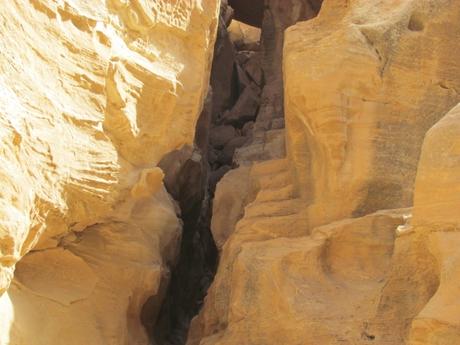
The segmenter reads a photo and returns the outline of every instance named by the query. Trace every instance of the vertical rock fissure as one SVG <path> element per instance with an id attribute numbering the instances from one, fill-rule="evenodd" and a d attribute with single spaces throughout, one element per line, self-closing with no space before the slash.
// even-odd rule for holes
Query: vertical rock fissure
<path id="1" fill-rule="evenodd" d="M 212 204 L 217 183 L 230 170 L 254 161 L 284 157 L 284 126 L 282 64 L 282 53 L 285 29 L 300 20 L 313 17 L 316 13 L 306 0 L 295 1 L 301 3 L 300 7 L 281 0 L 259 0 L 257 5 L 233 1 L 235 10 L 223 0 L 211 74 L 210 88 L 203 111 L 197 124 L 194 147 L 173 152 L 160 163 L 166 175 L 165 184 L 171 195 L 179 202 L 183 224 L 183 234 L 178 261 L 173 269 L 165 293 L 159 316 L 151 316 L 150 327 L 154 343 L 158 345 L 182 345 L 186 343 L 191 320 L 197 315 L 203 304 L 205 296 L 217 270 L 218 251 L 211 232 Z M 246 23 L 259 22 L 261 29 L 233 20 L 234 16 L 240 19 L 248 9 L 243 6 L 254 6 L 249 10 L 255 17 Z M 279 141 L 283 149 L 278 148 Z"/>
<path id="2" fill-rule="evenodd" d="M 235 167 L 234 156 L 236 150 L 251 141 L 252 128 L 260 106 L 260 96 L 264 81 L 260 61 L 258 39 L 248 39 L 237 27 L 237 37 L 231 37 L 229 28 L 233 15 L 232 8 L 222 1 L 218 35 L 216 42 L 209 92 L 204 107 L 197 124 L 194 147 L 185 147 L 166 156 L 159 165 L 165 172 L 165 185 L 171 195 L 177 200 L 183 223 L 183 231 L 179 256 L 168 279 L 169 283 L 164 292 L 159 294 L 163 299 L 158 315 L 143 315 L 144 323 L 149 329 L 153 343 L 159 345 L 181 345 L 186 343 L 189 326 L 193 317 L 198 314 L 217 268 L 218 252 L 211 233 L 212 204 L 216 185 L 226 172 Z M 257 33 L 259 29 L 249 28 Z M 159 303 L 152 300 L 147 303 Z"/>

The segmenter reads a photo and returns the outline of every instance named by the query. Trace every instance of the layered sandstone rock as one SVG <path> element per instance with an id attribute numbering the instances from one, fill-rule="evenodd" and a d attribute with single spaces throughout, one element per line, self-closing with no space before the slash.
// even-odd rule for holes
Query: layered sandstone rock
<path id="1" fill-rule="evenodd" d="M 287 31 L 286 36 L 284 67 L 286 98 L 287 145 L 298 188 L 310 206 L 308 211 L 311 227 L 346 217 L 365 214 L 381 209 L 411 206 L 415 175 L 422 141 L 426 131 L 444 115 L 460 98 L 457 91 L 460 87 L 460 65 L 452 52 L 460 50 L 458 1 L 420 0 L 367 2 L 355 0 L 351 1 L 325 1 L 320 14 L 316 19 L 298 24 Z"/>
<path id="2" fill-rule="evenodd" d="M 0 186 L 0 345 L 105 344 L 149 345 L 141 320 L 150 328 L 158 345 L 183 344 L 190 320 L 203 303 L 202 299 L 212 279 L 218 249 L 220 264 L 199 316 L 193 318 L 187 345 L 366 345 L 443 345 L 460 343 L 458 223 L 460 108 L 460 85 L 460 0 L 298 0 L 232 1 L 228 1 L 111 0 L 16 0 L 0 5 L 0 125 Z M 181 258 L 177 260 L 181 231 L 180 206 L 185 227 Z M 257 44 L 259 30 L 232 21 L 232 16 L 261 28 L 261 44 Z M 172 277 L 169 269 L 177 261 Z"/>
<path id="3" fill-rule="evenodd" d="M 458 284 L 456 243 L 456 163 L 457 109 L 428 132 L 419 166 L 419 158 L 425 133 L 460 100 L 460 66 L 453 52 L 459 51 L 459 1 L 417 0 L 371 2 L 362 0 L 340 1 L 325 0 L 317 18 L 300 23 L 287 30 L 284 52 L 284 65 L 287 159 L 280 159 L 255 153 L 239 160 L 244 166 L 226 175 L 217 187 L 212 228 L 221 252 L 218 272 L 207 296 L 203 310 L 194 321 L 190 333 L 188 345 L 267 344 L 374 344 L 384 345 L 455 344 L 459 341 L 457 309 Z M 416 174 L 418 170 L 414 217 L 411 208 Z"/>
<path id="4" fill-rule="evenodd" d="M 231 290 L 225 331 L 208 338 L 203 344 L 233 344 L 240 341 L 244 344 L 339 344 L 361 344 L 377 336 L 366 328 L 378 308 L 381 289 L 385 286 L 392 256 L 396 226 L 404 223 L 404 211 L 386 211 L 355 219 L 348 219 L 317 228 L 307 237 L 288 238 L 280 236 L 274 228 L 269 234 L 256 233 L 255 224 L 251 235 L 247 231 L 245 237 L 239 235 L 241 245 L 238 255 L 232 260 L 232 269 L 228 271 Z M 277 223 L 293 227 L 301 225 L 300 221 L 288 222 L 285 215 L 284 222 L 279 215 Z M 223 291 L 220 292 L 209 296 L 222 298 Z M 215 331 L 223 325 L 210 325 Z M 229 245 L 235 245 L 235 239 L 231 239 Z M 291 230 L 290 236 L 299 235 Z M 209 333 L 207 326 L 204 331 Z"/>
<path id="5" fill-rule="evenodd" d="M 421 237 L 428 250 L 418 255 L 422 259 L 433 255 L 435 266 L 435 277 L 440 282 L 433 296 L 412 322 L 408 344 L 413 345 L 444 344 L 453 344 L 460 341 L 460 318 L 458 312 L 460 308 L 458 296 L 460 292 L 459 276 L 460 272 L 460 234 L 459 230 L 460 218 L 458 208 L 460 204 L 459 195 L 459 171 L 460 105 L 458 105 L 428 131 L 424 142 L 416 180 L 414 202 L 414 218 L 411 230 L 417 236 Z"/>
<path id="6" fill-rule="evenodd" d="M 457 344 L 460 340 L 458 309 L 458 296 L 460 291 L 458 281 L 459 272 L 458 241 L 458 212 L 455 211 L 459 204 L 457 193 L 458 183 L 458 141 L 460 126 L 460 105 L 452 110 L 427 132 L 423 145 L 415 183 L 413 219 L 404 226 L 398 227 L 389 280 L 381 293 L 379 308 L 370 325 L 371 332 L 380 332 L 381 343 L 386 344 L 428 345 L 437 344 Z M 392 323 L 393 319 L 399 319 L 400 323 Z"/>
<path id="7" fill-rule="evenodd" d="M 168 266 L 175 258 L 181 227 L 175 204 L 162 186 L 163 172 L 155 166 L 165 154 L 193 141 L 196 122 L 206 94 L 218 15 L 217 0 L 181 1 L 176 4 L 166 1 L 134 0 L 86 1 L 17 0 L 0 3 L 1 60 L 0 69 L 0 123 L 1 148 L 0 180 L 2 192 L 0 202 L 0 343 L 9 345 L 32 344 L 148 344 L 140 319 L 141 310 L 148 297 L 152 297 L 144 317 L 155 317 L 168 274 Z"/>

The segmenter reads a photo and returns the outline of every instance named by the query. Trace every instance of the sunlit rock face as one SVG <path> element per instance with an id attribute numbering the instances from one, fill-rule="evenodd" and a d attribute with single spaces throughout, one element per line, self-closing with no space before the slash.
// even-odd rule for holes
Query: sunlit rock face
<path id="1" fill-rule="evenodd" d="M 187 345 L 347 344 L 408 345 L 456 344 L 460 342 L 458 311 L 458 240 L 456 236 L 458 218 L 457 167 L 458 107 L 443 118 L 460 100 L 460 64 L 454 52 L 460 51 L 460 1 L 429 0 L 403 1 L 325 0 L 317 18 L 298 23 L 286 30 L 283 63 L 287 158 L 269 159 L 259 156 L 224 177 L 217 186 L 212 227 L 220 252 L 219 268 L 200 315 L 193 321 Z"/>
<path id="2" fill-rule="evenodd" d="M 459 1 L 422 0 L 388 1 L 374 2 L 354 0 L 350 1 L 325 1 L 317 19 L 298 24 L 287 30 L 284 54 L 284 66 L 288 152 L 299 190 L 310 206 L 308 213 L 311 227 L 352 215 L 359 216 L 379 209 L 405 207 L 412 204 L 413 187 L 422 141 L 426 131 L 459 101 L 460 65 L 452 52 L 459 51 Z"/>
<path id="3" fill-rule="evenodd" d="M 460 244 L 460 234 L 459 230 L 460 218 L 457 210 L 460 202 L 458 194 L 459 185 L 458 181 L 460 165 L 459 160 L 460 108 L 458 105 L 428 131 L 424 142 L 415 186 L 413 226 L 410 230 L 420 237 L 429 250 L 419 255 L 421 259 L 433 255 L 436 266 L 436 275 L 439 280 L 439 285 L 434 295 L 412 322 L 408 345 L 444 344 L 457 343 L 460 339 L 460 319 L 458 313 L 460 307 L 458 297 L 460 293 L 459 277 L 460 273 L 460 254 L 458 249 Z"/>
<path id="4" fill-rule="evenodd" d="M 0 4 L 0 345 L 149 345 L 155 340 L 164 345 L 161 334 L 179 329 L 186 334 L 192 314 L 180 315 L 181 305 L 161 315 L 160 307 L 165 300 L 174 305 L 177 297 L 200 296 L 189 304 L 202 309 L 189 328 L 187 345 L 460 345 L 459 290 L 460 116 L 460 0 L 298 0 L 232 1 L 234 12 L 222 0 L 10 0 Z M 186 219 L 191 223 L 203 223 L 212 233 L 219 258 L 217 272 L 203 302 L 202 298 L 215 271 L 199 276 L 193 273 L 208 270 L 200 262 L 186 274 L 202 291 L 168 292 L 171 266 L 177 262 L 182 225 L 179 207 L 164 188 L 163 178 L 172 195 L 181 195 L 183 211 L 196 205 L 195 196 L 203 194 L 200 207 L 212 208 L 212 219 Z M 190 248 L 200 254 L 203 231 L 189 237 Z M 182 323 L 156 333 L 155 327 L 171 317 Z M 238 19 L 261 28 L 251 28 L 231 20 L 233 12 Z M 207 94 L 201 125 L 195 128 Z M 149 340 L 143 325 L 148 324 L 153 337 Z M 197 169 L 187 171 L 185 161 Z"/>
<path id="5" fill-rule="evenodd" d="M 162 186 L 163 172 L 155 166 L 165 154 L 193 141 L 196 122 L 206 95 L 217 23 L 218 1 L 90 0 L 57 1 L 45 0 L 15 0 L 0 3 L 0 185 L 0 344 L 28 344 L 149 344 L 140 320 L 141 309 L 148 297 L 155 296 L 160 300 L 162 287 L 168 276 L 168 264 L 174 260 L 181 227 L 175 204 Z M 155 314 L 154 306 L 147 314 Z"/>
<path id="6" fill-rule="evenodd" d="M 459 306 L 458 299 L 460 288 L 458 283 L 459 271 L 459 234 L 458 230 L 459 220 L 457 209 L 459 202 L 457 192 L 458 186 L 459 154 L 460 108 L 458 104 L 427 132 L 423 144 L 415 182 L 413 218 L 409 224 L 398 227 L 391 271 L 388 282 L 382 291 L 377 316 L 372 327 L 385 333 L 384 339 L 390 343 L 410 345 L 455 344 L 460 341 L 460 321 L 458 315 Z M 385 327 L 385 320 L 400 319 L 399 323 L 387 322 Z"/>

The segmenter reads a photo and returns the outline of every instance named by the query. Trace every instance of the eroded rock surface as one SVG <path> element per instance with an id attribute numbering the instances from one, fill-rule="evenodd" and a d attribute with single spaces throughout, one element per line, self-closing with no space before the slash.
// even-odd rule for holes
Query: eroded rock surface
<path id="1" fill-rule="evenodd" d="M 266 155 L 255 149 L 257 142 L 239 149 L 236 158 L 243 166 L 225 176 L 217 186 L 212 230 L 220 251 L 219 267 L 201 313 L 194 321 L 189 336 L 189 345 L 265 344 L 368 344 L 389 345 L 454 344 L 460 341 L 458 323 L 457 252 L 456 172 L 457 108 L 431 129 L 459 101 L 460 65 L 452 52 L 459 51 L 459 1 L 339 1 L 325 0 L 316 18 L 299 23 L 286 30 L 284 49 L 285 115 L 287 156 L 271 156 L 277 149 L 268 150 Z M 267 135 L 273 132 L 272 118 L 262 127 L 263 113 L 259 112 L 253 135 L 262 129 L 261 146 L 265 148 Z M 275 75 L 264 68 L 266 88 Z M 273 115 L 283 110 L 272 102 Z M 414 217 L 411 211 L 415 187 Z M 262 38 L 267 33 L 262 25 Z"/>
<path id="2" fill-rule="evenodd" d="M 181 228 L 176 205 L 164 189 L 162 181 L 164 173 L 156 165 L 166 153 L 192 143 L 196 124 L 207 90 L 218 17 L 218 1 L 180 1 L 174 6 L 168 1 L 119 1 L 86 1 L 14 0 L 0 3 L 0 124 L 0 181 L 2 190 L 0 204 L 0 343 L 12 345 L 89 344 L 149 344 L 141 322 L 141 309 L 149 296 L 160 300 L 163 287 L 167 282 L 169 264 L 176 258 Z M 149 313 L 154 315 L 158 308 L 154 302 Z"/>
<path id="3" fill-rule="evenodd" d="M 460 218 L 457 210 L 459 203 L 458 194 L 459 160 L 460 105 L 458 105 L 428 131 L 423 145 L 415 187 L 413 228 L 408 230 L 421 238 L 429 251 L 418 254 L 421 260 L 432 255 L 434 257 L 436 278 L 440 282 L 433 296 L 412 322 L 408 344 L 415 345 L 457 343 L 460 339 L 460 319 L 458 313 L 459 307 L 458 296 L 460 292 L 460 286 L 458 281 L 460 266 L 459 245 L 460 241 L 459 224 Z"/>
<path id="4" fill-rule="evenodd" d="M 100 344 L 217 345 L 455 345 L 460 343 L 459 227 L 460 81 L 460 0 L 327 0 L 201 1 L 133 0 L 88 1 L 17 0 L 0 5 L 0 58 L 0 184 L 0 345 Z"/>
<path id="5" fill-rule="evenodd" d="M 459 50 L 458 2 L 429 0 L 423 1 L 381 1 L 376 4 L 364 1 L 325 1 L 317 19 L 298 24 L 287 30 L 286 37 L 284 68 L 286 96 L 286 113 L 288 150 L 298 188 L 310 206 L 308 210 L 311 226 L 315 226 L 346 217 L 362 215 L 381 209 L 405 207 L 411 206 L 414 182 L 423 138 L 428 129 L 459 101 L 460 65 L 451 53 Z"/>

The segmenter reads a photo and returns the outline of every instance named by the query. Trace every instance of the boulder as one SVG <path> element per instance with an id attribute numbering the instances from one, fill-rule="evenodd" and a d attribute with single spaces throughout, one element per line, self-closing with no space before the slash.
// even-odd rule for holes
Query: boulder
<path id="1" fill-rule="evenodd" d="M 260 40 L 261 32 L 260 28 L 257 28 L 243 23 L 236 20 L 233 20 L 228 28 L 230 38 L 233 43 L 238 50 L 246 50 L 255 51 L 260 48 Z"/>
<path id="2" fill-rule="evenodd" d="M 211 145 L 215 148 L 222 148 L 231 140 L 236 136 L 236 131 L 234 127 L 230 125 L 222 125 L 224 126 L 219 126 L 213 127 L 210 133 L 210 141 Z"/>
<path id="3" fill-rule="evenodd" d="M 260 89 L 253 82 L 250 86 L 246 87 L 231 110 L 224 113 L 221 120 L 225 124 L 229 124 L 233 125 L 237 127 L 242 127 L 245 122 L 252 121 L 255 119 L 260 105 Z"/>
<path id="4" fill-rule="evenodd" d="M 241 137 L 236 137 L 231 140 L 227 143 L 219 154 L 218 159 L 219 163 L 223 165 L 231 165 L 233 161 L 233 157 L 236 149 L 242 146 L 248 141 L 248 137 L 243 137 L 239 136 Z"/>

